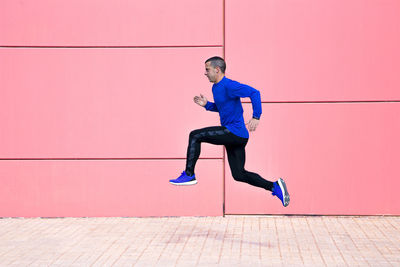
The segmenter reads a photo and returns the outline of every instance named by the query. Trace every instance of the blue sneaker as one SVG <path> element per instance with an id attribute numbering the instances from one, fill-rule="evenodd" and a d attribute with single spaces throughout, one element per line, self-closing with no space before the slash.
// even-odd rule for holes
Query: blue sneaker
<path id="1" fill-rule="evenodd" d="M 176 179 L 169 180 L 170 183 L 174 185 L 192 185 L 197 184 L 197 181 L 194 173 L 193 176 L 188 176 L 184 170 L 181 175 Z"/>
<path id="2" fill-rule="evenodd" d="M 277 196 L 281 201 L 284 207 L 287 207 L 289 204 L 290 200 L 290 196 L 287 190 L 286 184 L 282 178 L 279 178 L 279 180 L 273 183 L 273 187 L 272 194 L 273 196 Z"/>

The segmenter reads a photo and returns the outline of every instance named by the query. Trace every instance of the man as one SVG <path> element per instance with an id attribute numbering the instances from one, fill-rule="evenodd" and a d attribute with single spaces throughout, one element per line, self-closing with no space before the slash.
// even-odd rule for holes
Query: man
<path id="1" fill-rule="evenodd" d="M 244 169 L 245 163 L 245 147 L 248 141 L 249 135 L 243 116 L 243 109 L 241 103 L 240 98 L 247 97 L 251 99 L 253 110 L 253 117 L 247 124 L 250 131 L 255 131 L 259 123 L 260 117 L 262 112 L 260 92 L 249 86 L 229 79 L 225 77 L 226 62 L 220 57 L 211 57 L 205 63 L 205 74 L 211 83 L 213 83 L 212 90 L 215 103 L 209 101 L 202 95 L 194 97 L 194 102 L 209 111 L 218 112 L 220 116 L 221 126 L 208 127 L 201 129 L 195 130 L 190 133 L 187 154 L 186 168 L 177 179 L 170 180 L 170 183 L 176 185 L 193 185 L 197 183 L 194 172 L 195 165 L 200 155 L 201 144 L 202 142 L 225 146 L 232 175 L 236 181 L 244 182 L 254 186 L 263 188 L 272 192 L 272 195 L 277 196 L 281 201 L 284 207 L 288 206 L 290 199 L 284 180 L 280 178 L 277 182 L 271 182 L 266 180 L 256 173 L 250 172 Z"/>

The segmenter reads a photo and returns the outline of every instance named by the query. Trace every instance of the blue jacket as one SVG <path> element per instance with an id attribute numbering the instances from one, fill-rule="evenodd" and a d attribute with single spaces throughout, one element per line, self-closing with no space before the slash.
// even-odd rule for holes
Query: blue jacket
<path id="1" fill-rule="evenodd" d="M 249 86 L 224 77 L 221 81 L 213 85 L 212 88 L 213 96 L 215 103 L 208 101 L 204 108 L 209 111 L 219 112 L 221 125 L 224 126 L 235 135 L 245 138 L 249 138 L 249 134 L 244 121 L 243 114 L 243 110 L 240 98 L 248 97 L 251 99 L 253 110 L 253 117 L 260 118 L 262 112 L 260 92 L 257 90 Z"/>

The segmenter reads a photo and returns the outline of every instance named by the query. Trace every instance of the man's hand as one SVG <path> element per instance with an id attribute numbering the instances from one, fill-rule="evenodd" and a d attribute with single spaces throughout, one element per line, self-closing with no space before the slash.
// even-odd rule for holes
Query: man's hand
<path id="1" fill-rule="evenodd" d="M 257 119 L 252 118 L 250 121 L 247 121 L 249 122 L 245 124 L 248 126 L 249 131 L 255 131 L 259 123 L 259 120 Z"/>
<path id="2" fill-rule="evenodd" d="M 194 102 L 199 105 L 203 107 L 207 104 L 208 101 L 206 97 L 204 97 L 201 93 L 200 96 L 195 96 L 194 98 Z"/>

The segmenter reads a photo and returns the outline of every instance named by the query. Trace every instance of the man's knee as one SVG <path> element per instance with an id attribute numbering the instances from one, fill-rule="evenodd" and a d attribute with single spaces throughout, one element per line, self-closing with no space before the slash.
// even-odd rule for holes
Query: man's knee
<path id="1" fill-rule="evenodd" d="M 246 182 L 247 181 L 246 174 L 244 170 L 232 170 L 232 175 L 234 179 L 234 180 L 242 182 Z"/>
<path id="2" fill-rule="evenodd" d="M 198 130 L 194 130 L 190 132 L 189 137 L 190 139 L 194 138 L 194 137 L 197 133 Z"/>
<path id="3" fill-rule="evenodd" d="M 202 131 L 198 129 L 199 130 L 195 130 L 191 131 L 189 135 L 189 139 L 199 139 L 202 135 L 203 137 Z"/>

